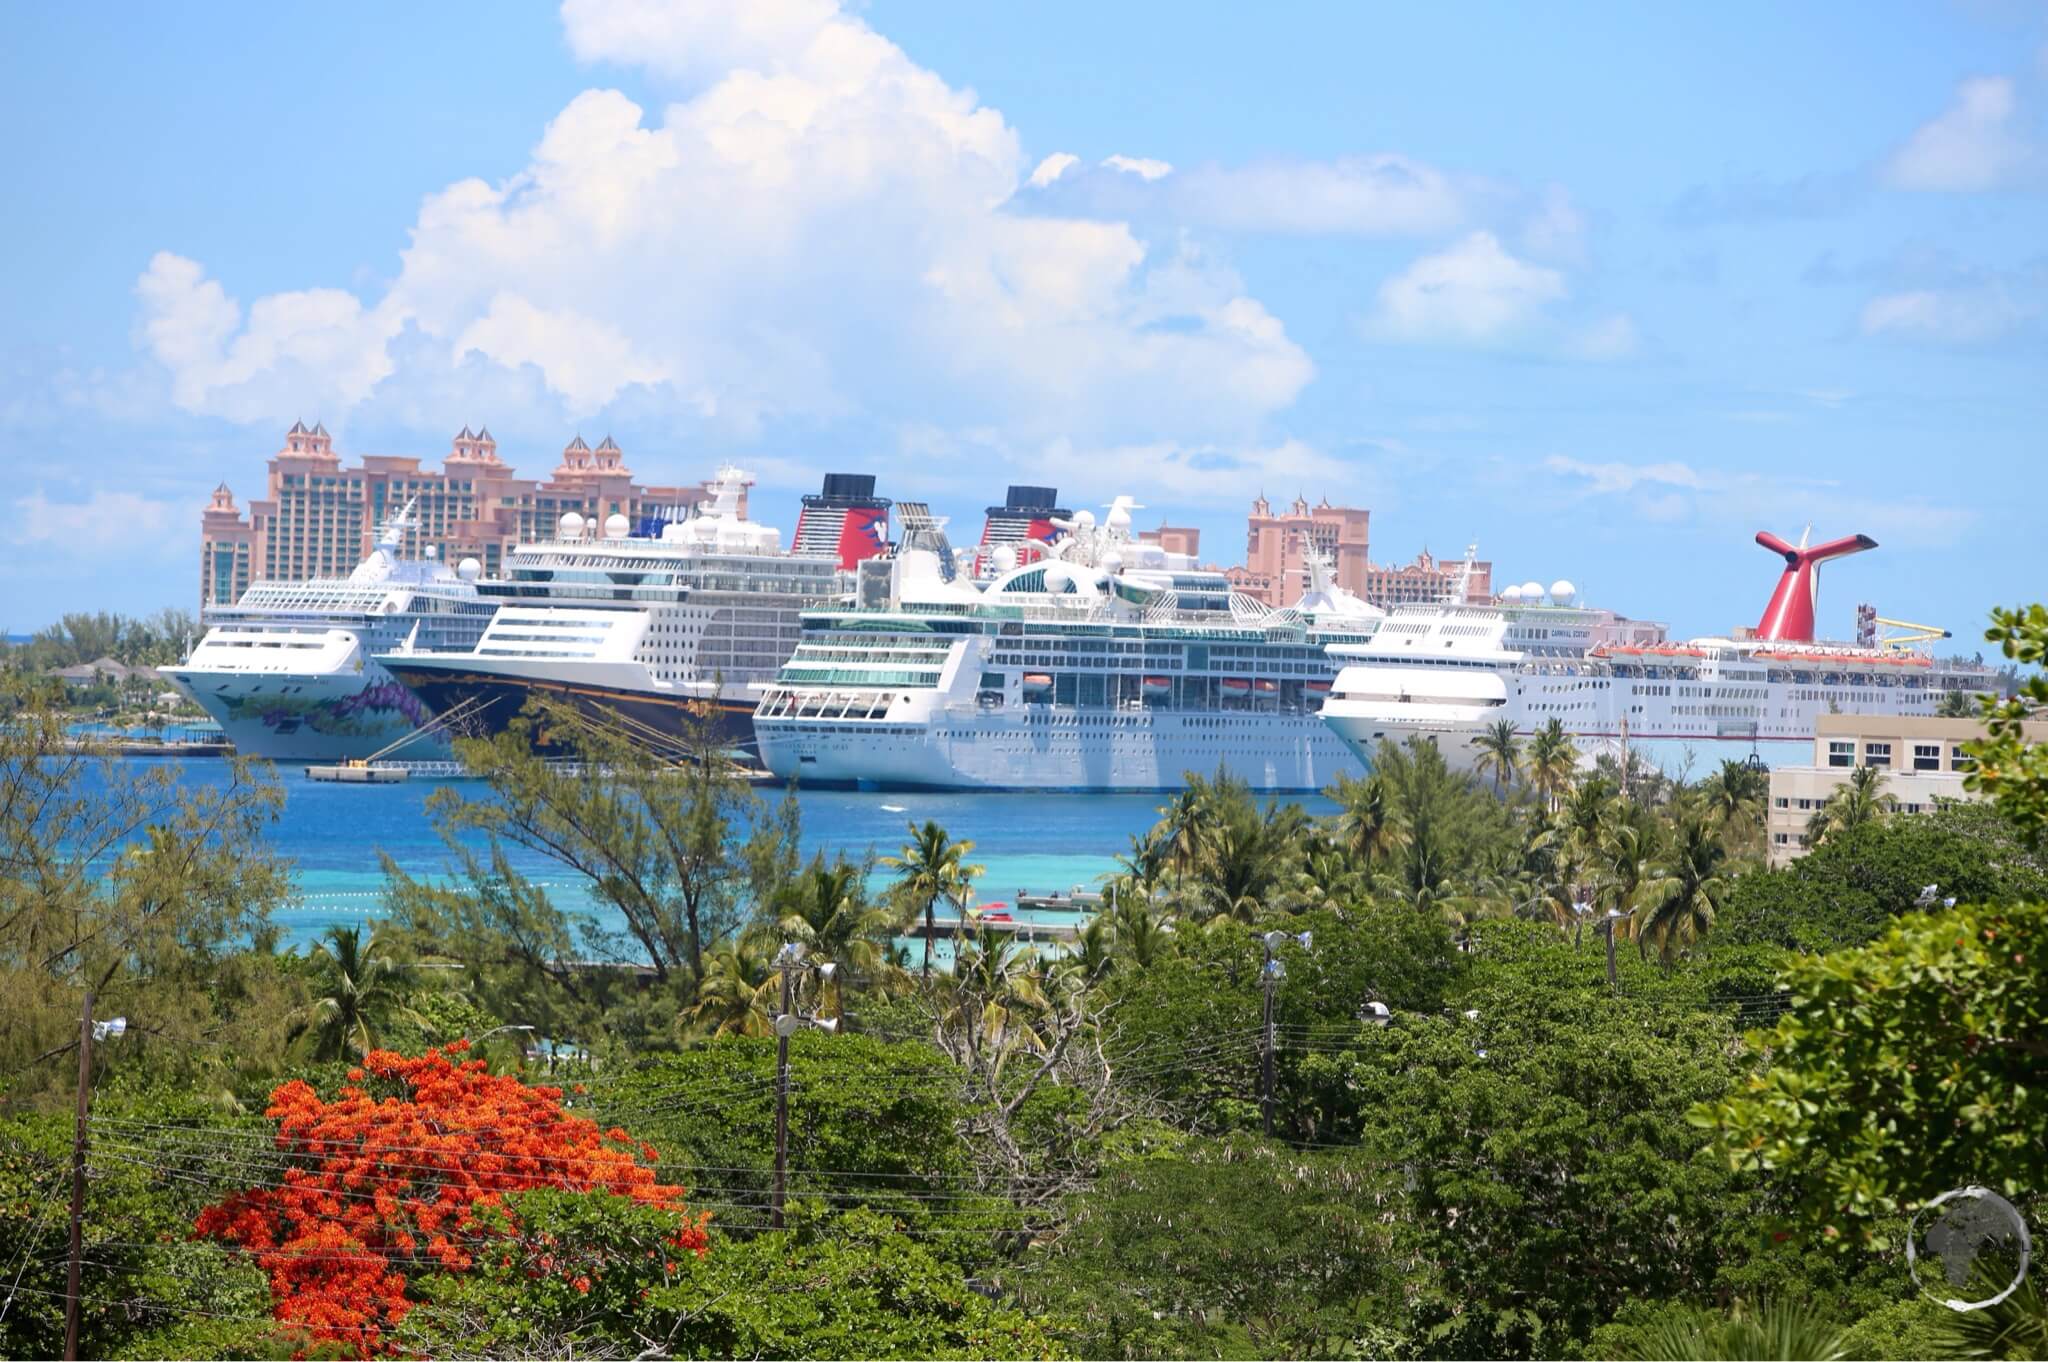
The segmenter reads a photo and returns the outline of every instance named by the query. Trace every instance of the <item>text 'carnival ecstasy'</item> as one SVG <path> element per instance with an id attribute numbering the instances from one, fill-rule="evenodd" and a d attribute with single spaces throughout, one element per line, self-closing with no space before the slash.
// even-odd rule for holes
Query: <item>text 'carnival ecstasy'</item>
<path id="1" fill-rule="evenodd" d="M 1369 639 L 1384 612 L 1337 586 L 1327 564 L 1312 564 L 1310 590 L 1294 607 L 1276 610 L 1231 590 L 1225 575 L 1131 536 L 1131 499 L 1119 497 L 1099 526 L 1087 510 L 1049 523 L 1065 534 L 1051 543 L 1002 544 L 988 552 L 996 576 L 980 587 L 962 578 L 939 524 L 923 506 L 898 503 L 902 540 L 893 556 L 861 564 L 856 605 L 805 611 L 800 644 L 762 698 L 754 719 L 761 759 L 777 776 L 816 784 L 892 788 L 1157 790 L 1181 788 L 1185 772 L 1224 769 L 1261 790 L 1312 790 L 1360 767 L 1318 717 L 1338 668 L 1325 647 Z"/>
<path id="2" fill-rule="evenodd" d="M 1380 740 L 1431 739 L 1455 769 L 1474 769 L 1481 735 L 1505 717 L 1524 736 L 1554 720 L 1579 740 L 1663 740 L 1751 745 L 1760 740 L 1810 739 L 1820 713 L 1931 715 L 1950 691 L 1976 697 L 1993 689 L 1994 676 L 1981 665 L 1937 660 L 1910 642 L 1946 634 L 1922 627 L 1909 639 L 1878 640 L 1873 625 L 1857 643 L 1814 639 L 1819 564 L 1877 546 L 1861 534 L 1810 547 L 1762 531 L 1756 541 L 1785 560 L 1782 576 L 1757 626 L 1729 637 L 1668 642 L 1662 628 L 1574 605 L 1572 584 L 1559 581 L 1547 594 L 1537 582 L 1506 590 L 1495 607 L 1412 607 L 1396 611 L 1369 643 L 1337 649 L 1346 663 L 1324 718 L 1353 750 L 1369 754 Z"/>
<path id="3" fill-rule="evenodd" d="M 453 572 L 429 548 L 419 561 L 399 557 L 405 533 L 417 527 L 409 505 L 384 523 L 372 553 L 345 578 L 254 582 L 233 605 L 210 607 L 205 613 L 206 632 L 184 663 L 164 670 L 220 725 L 238 753 L 276 761 L 364 759 L 412 735 L 432 717 L 427 707 L 376 660 L 376 654 L 412 641 L 430 648 L 467 649 L 480 638 L 496 606 L 477 592 L 478 563 L 468 558 Z M 435 739 L 407 755 L 446 755 Z"/>

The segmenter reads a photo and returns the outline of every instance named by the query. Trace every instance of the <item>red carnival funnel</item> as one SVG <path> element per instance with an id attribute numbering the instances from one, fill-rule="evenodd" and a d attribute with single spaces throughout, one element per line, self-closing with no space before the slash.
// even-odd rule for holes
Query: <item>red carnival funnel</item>
<path id="1" fill-rule="evenodd" d="M 1756 542 L 1784 558 L 1786 567 L 1755 631 L 1760 639 L 1794 642 L 1813 640 L 1818 581 L 1818 567 L 1821 562 L 1878 547 L 1875 540 L 1860 533 L 1808 548 L 1805 533 L 1796 547 L 1765 530 L 1756 534 Z"/>

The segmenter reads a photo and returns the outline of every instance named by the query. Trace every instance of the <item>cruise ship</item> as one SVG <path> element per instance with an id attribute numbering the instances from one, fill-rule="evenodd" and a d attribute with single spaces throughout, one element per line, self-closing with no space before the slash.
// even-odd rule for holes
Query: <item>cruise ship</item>
<path id="1" fill-rule="evenodd" d="M 1556 719 L 1577 739 L 1755 743 L 1768 740 L 1809 739 L 1820 713 L 1933 714 L 1947 692 L 1981 695 L 1994 687 L 1992 672 L 1974 664 L 1944 662 L 1904 644 L 1827 642 L 1814 638 L 1819 565 L 1877 545 L 1862 534 L 1811 547 L 1762 532 L 1756 541 L 1784 559 L 1784 571 L 1758 625 L 1731 636 L 1671 642 L 1658 627 L 1610 616 L 1612 623 L 1564 628 L 1549 624 L 1571 584 L 1559 582 L 1546 605 L 1539 585 L 1512 589 L 1493 607 L 1411 607 L 1395 612 L 1367 644 L 1341 649 L 1346 663 L 1323 717 L 1354 751 L 1369 753 L 1379 740 L 1421 735 L 1435 740 L 1452 762 L 1470 768 L 1478 735 L 1505 716 L 1525 735 Z"/>
<path id="2" fill-rule="evenodd" d="M 1313 564 L 1309 591 L 1295 607 L 1276 610 L 1233 591 L 1224 575 L 1131 535 L 1131 499 L 1117 498 L 1099 526 L 1087 509 L 1047 520 L 1059 538 L 987 548 L 994 575 L 982 584 L 970 579 L 982 550 L 955 556 L 938 521 L 922 506 L 899 502 L 901 540 L 892 556 L 861 564 L 856 602 L 807 611 L 797 649 L 764 693 L 754 718 L 761 760 L 775 775 L 813 785 L 895 789 L 1151 791 L 1180 788 L 1186 773 L 1224 769 L 1262 791 L 1312 791 L 1359 767 L 1317 714 L 1339 668 L 1325 648 L 1370 639 L 1384 613 L 1335 584 L 1327 564 Z M 1054 510 L 1051 489 L 1027 489 L 1034 506 Z"/>
<path id="3" fill-rule="evenodd" d="M 711 500 L 686 519 L 661 525 L 638 537 L 623 514 L 596 524 L 573 511 L 561 517 L 556 539 L 517 546 L 508 556 L 503 577 L 479 584 L 479 594 L 498 608 L 473 648 L 433 649 L 406 644 L 378 658 L 433 713 L 461 711 L 475 732 L 502 732 L 536 693 L 563 699 L 642 741 L 670 740 L 707 715 L 736 749 L 750 749 L 758 684 L 771 679 L 797 643 L 801 610 L 851 593 L 854 578 L 844 567 L 882 549 L 888 504 L 863 508 L 859 531 L 841 542 L 848 497 L 832 496 L 833 532 L 813 535 L 816 547 L 782 550 L 779 530 L 744 519 L 740 503 L 750 477 L 729 465 L 718 470 Z M 867 512 L 878 509 L 884 518 L 879 532 Z"/>
<path id="4" fill-rule="evenodd" d="M 408 641 L 434 648 L 467 649 L 481 637 L 496 605 L 477 593 L 477 560 L 466 558 L 454 572 L 428 548 L 422 560 L 400 558 L 403 535 L 413 524 L 410 505 L 383 525 L 374 551 L 345 578 L 253 583 L 235 604 L 206 611 L 207 630 L 186 661 L 164 671 L 219 723 L 238 753 L 281 761 L 335 761 L 372 756 L 408 738 L 432 715 L 375 657 Z M 401 749 L 406 758 L 446 755 L 432 737 Z"/>

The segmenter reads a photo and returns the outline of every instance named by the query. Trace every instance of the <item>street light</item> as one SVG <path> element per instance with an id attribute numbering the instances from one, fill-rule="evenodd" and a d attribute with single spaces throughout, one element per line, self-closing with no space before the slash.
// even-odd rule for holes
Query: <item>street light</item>
<path id="1" fill-rule="evenodd" d="M 1285 966 L 1276 953 L 1292 939 L 1305 951 L 1312 946 L 1312 932 L 1306 931 L 1294 935 L 1275 930 L 1265 933 L 1262 939 L 1265 957 L 1261 972 L 1263 1008 L 1261 1067 L 1261 1103 L 1264 1134 L 1269 1137 L 1273 1134 L 1274 1074 L 1275 987 L 1285 976 Z"/>
<path id="2" fill-rule="evenodd" d="M 802 942 L 787 941 L 774 957 L 782 980 L 781 1010 L 772 1023 L 777 1040 L 775 1156 L 771 1216 L 772 1227 L 783 1228 L 786 1189 L 789 1067 L 789 1043 L 792 1036 L 808 1026 L 830 1033 L 836 1033 L 840 1020 L 798 1013 L 794 1004 L 797 975 L 813 968 L 822 979 L 830 980 L 836 972 L 836 963 L 827 961 L 815 966 L 804 965 L 807 949 Z"/>

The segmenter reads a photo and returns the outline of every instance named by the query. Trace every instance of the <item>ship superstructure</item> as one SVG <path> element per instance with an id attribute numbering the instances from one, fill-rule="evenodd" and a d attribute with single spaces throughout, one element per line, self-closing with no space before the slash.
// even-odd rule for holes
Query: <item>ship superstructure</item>
<path id="1" fill-rule="evenodd" d="M 431 648 L 468 649 L 481 637 L 497 605 L 477 592 L 478 563 L 468 558 L 454 572 L 429 549 L 419 561 L 399 557 L 405 531 L 413 527 L 410 505 L 384 524 L 372 553 L 345 578 L 255 582 L 232 604 L 205 611 L 206 632 L 183 664 L 164 670 L 218 722 L 239 753 L 281 761 L 333 761 L 367 757 L 416 732 L 432 713 L 375 659 L 409 639 Z M 428 741 L 407 756 L 435 756 Z"/>
<path id="2" fill-rule="evenodd" d="M 1099 526 L 1086 509 L 1049 522 L 1058 539 L 1030 541 L 1028 562 L 1008 543 L 991 549 L 998 575 L 980 586 L 962 574 L 941 525 L 921 507 L 898 503 L 902 538 L 893 557 L 863 563 L 856 602 L 806 611 L 797 650 L 765 691 L 754 721 L 762 760 L 776 775 L 815 784 L 894 788 L 1082 790 L 1161 790 L 1181 787 L 1186 772 L 1212 773 L 1220 766 L 1260 790 L 1313 790 L 1358 767 L 1317 714 L 1339 666 L 1325 648 L 1370 638 L 1383 613 L 1335 585 L 1327 569 L 1312 573 L 1311 590 L 1297 606 L 1277 611 L 1233 591 L 1224 575 L 1131 536 L 1131 499 L 1118 497 Z"/>
<path id="3" fill-rule="evenodd" d="M 1820 641 L 1812 637 L 1818 562 L 1877 546 L 1865 535 L 1813 547 L 1794 546 L 1764 532 L 1757 541 L 1785 558 L 1788 566 L 1756 629 L 1676 643 L 1618 617 L 1579 640 L 1542 620 L 1555 604 L 1534 612 L 1523 603 L 1534 583 L 1498 607 L 1413 607 L 1396 613 L 1370 644 L 1344 650 L 1349 661 L 1324 712 L 1326 720 L 1354 749 L 1368 751 L 1380 738 L 1399 736 L 1402 718 L 1425 692 L 1453 701 L 1434 680 L 1449 668 L 1473 677 L 1468 702 L 1436 713 L 1438 745 L 1469 757 L 1475 730 L 1507 717 L 1525 735 L 1556 719 L 1576 738 L 1742 743 L 1810 738 L 1819 713 L 1932 714 L 1949 691 L 1978 695 L 1992 689 L 1992 673 L 1977 664 L 1944 663 L 1912 647 Z M 1411 635 L 1442 646 L 1404 647 Z M 1575 646 L 1546 650 L 1562 636 Z"/>
<path id="4" fill-rule="evenodd" d="M 536 692 L 563 699 L 640 737 L 675 736 L 701 716 L 713 715 L 735 746 L 749 746 L 757 685 L 773 676 L 797 642 L 800 610 L 850 592 L 853 576 L 841 570 L 838 544 L 811 552 L 782 550 L 779 530 L 743 519 L 738 506 L 749 476 L 725 466 L 713 482 L 713 498 L 688 519 L 664 525 L 654 538 L 635 538 L 621 514 L 597 525 L 572 512 L 562 516 L 555 539 L 517 546 L 501 579 L 481 584 L 481 594 L 499 605 L 489 627 L 472 647 L 453 651 L 402 646 L 379 659 L 436 713 L 462 705 L 479 731 L 502 731 Z"/>

